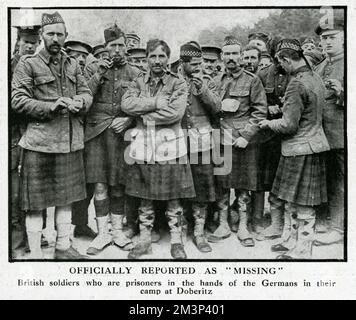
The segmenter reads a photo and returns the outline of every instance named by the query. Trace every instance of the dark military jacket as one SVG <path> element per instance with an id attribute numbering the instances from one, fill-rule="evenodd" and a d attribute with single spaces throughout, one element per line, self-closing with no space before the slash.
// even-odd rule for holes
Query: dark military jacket
<path id="1" fill-rule="evenodd" d="M 182 121 L 182 128 L 188 129 L 188 136 L 190 139 L 190 152 L 197 152 L 206 151 L 212 148 L 211 138 L 212 126 L 212 120 L 220 110 L 220 99 L 216 89 L 216 85 L 209 76 L 203 75 L 203 87 L 198 91 L 193 84 L 191 79 L 183 75 L 188 87 L 188 94 L 186 111 Z"/>
<path id="2" fill-rule="evenodd" d="M 95 61 L 86 67 L 85 74 L 89 88 L 90 88 L 93 94 L 93 103 L 86 117 L 85 137 L 85 141 L 90 140 L 97 136 L 110 126 L 114 118 L 119 117 L 128 117 L 121 109 L 121 101 L 124 94 L 127 90 L 130 83 L 142 72 L 136 67 L 131 65 L 126 62 L 119 66 L 116 65 L 111 68 L 100 78 L 96 72 L 98 68 L 98 62 Z"/>
<path id="3" fill-rule="evenodd" d="M 241 68 L 237 73 L 231 75 L 225 72 L 213 79 L 217 85 L 217 89 L 221 100 L 228 98 L 236 100 L 237 110 L 235 111 L 223 110 L 222 107 L 219 115 L 221 134 L 223 144 L 231 144 L 240 136 L 244 138 L 248 141 L 252 140 L 259 130 L 259 126 L 258 124 L 261 120 L 266 119 L 267 111 L 267 98 L 261 80 L 255 75 Z M 232 136 L 226 131 L 222 129 L 231 130 L 232 132 Z"/>
<path id="4" fill-rule="evenodd" d="M 83 111 L 88 110 L 92 102 L 92 96 L 76 59 L 69 56 L 65 53 L 61 51 L 61 74 L 57 74 L 54 65 L 58 62 L 52 61 L 51 56 L 44 48 L 39 53 L 29 56 L 25 56 L 21 58 L 14 72 L 12 84 L 12 107 L 14 111 L 29 117 L 26 130 L 19 143 L 20 146 L 26 149 L 40 152 L 51 153 L 66 153 L 84 148 L 84 137 L 82 113 L 72 114 L 65 109 L 60 111 L 53 112 L 51 109 L 54 103 L 61 97 L 65 97 L 81 99 L 83 103 Z"/>
<path id="5" fill-rule="evenodd" d="M 327 136 L 331 149 L 340 149 L 344 148 L 344 114 L 345 110 L 344 99 L 344 90 L 342 90 L 340 97 L 336 96 L 333 90 L 327 88 L 326 97 L 326 103 L 323 112 L 323 124 L 326 136 Z M 315 71 L 320 75 L 324 82 L 329 79 L 335 79 L 339 80 L 344 88 L 344 53 L 334 57 L 328 57 L 315 67 Z"/>
<path id="6" fill-rule="evenodd" d="M 283 135 L 282 140 L 282 155 L 287 156 L 292 156 L 305 155 L 323 152 L 329 150 L 329 145 L 322 126 L 322 113 L 325 102 L 325 87 L 319 75 L 311 70 L 308 66 L 302 66 L 294 72 L 286 90 L 282 118 L 271 120 L 270 127 L 273 131 Z"/>

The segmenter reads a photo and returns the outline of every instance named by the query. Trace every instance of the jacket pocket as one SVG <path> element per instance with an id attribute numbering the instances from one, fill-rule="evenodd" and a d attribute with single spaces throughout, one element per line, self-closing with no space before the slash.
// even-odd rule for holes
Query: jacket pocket
<path id="1" fill-rule="evenodd" d="M 34 88 L 36 99 L 47 101 L 54 101 L 58 99 L 59 98 L 57 90 L 56 80 L 54 76 L 50 74 L 46 75 L 37 75 L 34 79 L 34 84 L 35 88 Z"/>

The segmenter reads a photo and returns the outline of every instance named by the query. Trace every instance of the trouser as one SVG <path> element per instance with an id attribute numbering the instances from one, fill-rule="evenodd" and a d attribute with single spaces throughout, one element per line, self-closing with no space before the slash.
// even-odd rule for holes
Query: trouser
<path id="1" fill-rule="evenodd" d="M 165 213 L 168 223 L 170 231 L 171 239 L 171 244 L 182 243 L 183 208 L 178 199 L 172 200 L 167 200 L 167 208 Z M 151 232 L 153 227 L 154 219 L 155 218 L 153 200 L 142 199 L 138 210 L 139 218 L 140 240 L 142 242 L 151 242 Z"/>
<path id="2" fill-rule="evenodd" d="M 331 220 L 331 227 L 339 231 L 344 232 L 344 200 L 345 202 L 344 193 L 344 149 L 332 149 L 327 154 L 327 183 L 328 203 L 328 207 Z"/>
<path id="3" fill-rule="evenodd" d="M 75 202 L 72 205 L 72 224 L 76 226 L 84 226 L 88 224 L 88 208 L 93 197 L 94 193 L 94 184 L 87 184 L 86 186 L 87 196 L 85 199 Z"/>

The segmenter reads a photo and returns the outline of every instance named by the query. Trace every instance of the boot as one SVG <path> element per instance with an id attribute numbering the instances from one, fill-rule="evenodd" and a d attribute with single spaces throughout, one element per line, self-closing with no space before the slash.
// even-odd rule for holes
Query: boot
<path id="1" fill-rule="evenodd" d="M 251 247 L 255 246 L 255 244 L 251 234 L 250 233 L 248 229 L 248 215 L 249 217 L 251 199 L 249 194 L 248 191 L 239 191 L 237 198 L 238 202 L 239 222 L 239 224 L 237 233 L 237 237 L 241 244 L 246 247 Z"/>
<path id="2" fill-rule="evenodd" d="M 297 235 L 296 230 L 294 227 L 292 230 L 292 219 L 293 221 L 293 225 L 297 225 L 297 224 L 296 220 L 291 218 L 292 212 L 287 211 L 287 207 L 286 205 L 286 210 L 284 216 L 284 226 L 281 238 L 281 242 L 271 246 L 271 251 L 274 252 L 286 252 L 288 251 L 295 246 Z"/>
<path id="3" fill-rule="evenodd" d="M 251 225 L 253 231 L 257 233 L 259 233 L 263 231 L 263 216 L 264 212 L 265 196 L 265 192 L 261 191 L 255 191 L 251 192 L 251 214 L 252 218 Z"/>
<path id="4" fill-rule="evenodd" d="M 132 249 L 128 255 L 128 259 L 137 259 L 144 255 L 148 254 L 152 254 L 151 235 L 154 219 L 154 211 L 152 201 L 142 199 L 141 204 L 138 210 L 139 216 L 139 222 L 140 236 L 138 244 Z"/>
<path id="5" fill-rule="evenodd" d="M 133 245 L 131 239 L 126 236 L 123 231 L 123 220 L 124 216 L 123 215 L 111 214 L 112 231 L 113 239 L 113 243 L 125 251 L 130 251 L 133 247 Z"/>
<path id="6" fill-rule="evenodd" d="M 204 231 L 205 222 L 207 214 L 207 207 L 206 205 L 202 206 L 199 206 L 195 204 L 192 205 L 193 212 L 194 222 L 195 220 L 194 227 L 194 232 L 193 241 L 196 246 L 200 252 L 211 252 L 212 250 L 206 239 Z"/>
<path id="7" fill-rule="evenodd" d="M 342 244 L 344 240 L 344 233 L 343 231 L 336 228 L 332 228 L 328 233 L 317 234 L 314 243 L 315 246 L 324 246 L 336 244 Z"/>
<path id="8" fill-rule="evenodd" d="M 296 233 L 296 239 L 295 246 L 286 253 L 282 255 L 277 257 L 277 259 L 285 259 L 289 260 L 294 259 L 311 259 L 312 255 L 312 246 L 314 238 L 315 232 L 315 210 L 311 207 L 294 205 L 297 207 L 298 214 L 291 214 L 292 222 L 292 229 L 294 229 Z"/>
<path id="9" fill-rule="evenodd" d="M 42 232 L 40 231 L 37 232 L 27 231 L 27 235 L 29 247 L 30 249 L 30 253 L 28 257 L 30 259 L 43 259 L 43 254 L 41 248 L 41 240 Z"/>
<path id="10" fill-rule="evenodd" d="M 224 194 L 223 198 L 218 202 L 219 214 L 219 226 L 215 231 L 214 233 L 208 236 L 208 241 L 211 242 L 215 243 L 227 238 L 231 235 L 231 231 L 229 227 L 227 219 L 228 219 L 228 215 L 229 207 L 230 196 L 229 192 L 225 194 Z"/>
<path id="11" fill-rule="evenodd" d="M 269 198 L 270 206 L 271 221 L 271 225 L 262 231 L 256 238 L 259 241 L 276 239 L 281 237 L 283 230 L 284 201 L 279 199 L 274 195 L 270 194 Z"/>
<path id="12" fill-rule="evenodd" d="M 90 244 L 88 249 L 87 250 L 87 254 L 90 255 L 96 255 L 98 254 L 111 244 L 112 240 L 112 236 L 109 234 L 108 225 L 108 215 L 101 217 L 96 217 L 96 221 L 98 230 L 98 235 Z"/>

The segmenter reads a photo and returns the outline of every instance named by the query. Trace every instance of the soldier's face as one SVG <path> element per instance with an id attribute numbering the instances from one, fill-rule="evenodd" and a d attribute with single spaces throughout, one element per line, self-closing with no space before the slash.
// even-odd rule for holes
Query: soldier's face
<path id="1" fill-rule="evenodd" d="M 272 63 L 271 59 L 266 57 L 262 58 L 261 59 L 259 65 L 260 68 L 263 68 L 271 65 Z"/>
<path id="2" fill-rule="evenodd" d="M 62 22 L 57 24 L 53 24 L 44 26 L 42 29 L 42 38 L 46 49 L 51 55 L 55 55 L 58 54 L 63 46 L 67 36 L 67 34 L 65 26 Z"/>
<path id="3" fill-rule="evenodd" d="M 32 39 L 25 36 L 21 36 L 18 42 L 19 48 L 19 56 L 31 54 L 30 55 L 34 54 L 36 50 L 40 43 L 40 40 L 35 41 Z"/>
<path id="4" fill-rule="evenodd" d="M 344 51 L 344 33 L 341 31 L 337 33 L 333 33 L 325 32 L 321 35 L 321 45 L 326 53 L 331 56 L 335 55 Z"/>
<path id="5" fill-rule="evenodd" d="M 148 53 L 148 57 L 147 58 L 149 68 L 153 74 L 160 74 L 166 70 L 167 68 L 168 60 L 169 58 L 163 49 L 162 46 L 158 46 L 156 49 Z"/>
<path id="6" fill-rule="evenodd" d="M 127 38 L 126 43 L 128 49 L 134 48 L 138 48 L 140 44 L 140 42 L 136 39 L 131 38 Z"/>
<path id="7" fill-rule="evenodd" d="M 293 71 L 291 59 L 284 57 L 279 57 L 277 54 L 277 59 L 280 66 L 289 74 Z"/>
<path id="8" fill-rule="evenodd" d="M 304 43 L 306 44 L 302 45 L 302 48 L 304 52 L 311 52 L 315 49 L 315 45 L 312 43 Z"/>
<path id="9" fill-rule="evenodd" d="M 203 63 L 202 67 L 204 71 L 205 74 L 210 75 L 215 71 L 217 65 L 218 59 L 213 59 L 203 58 Z"/>
<path id="10" fill-rule="evenodd" d="M 146 57 L 138 57 L 134 58 L 134 57 L 130 59 L 132 59 L 132 63 L 140 69 L 144 71 L 147 71 L 148 66 L 147 65 L 147 61 Z"/>
<path id="11" fill-rule="evenodd" d="M 185 74 L 189 76 L 193 76 L 195 74 L 199 74 L 201 71 L 202 62 L 202 58 L 194 57 L 193 56 L 190 62 L 183 62 L 182 64 Z"/>
<path id="12" fill-rule="evenodd" d="M 70 50 L 68 53 L 69 55 L 73 57 L 78 61 L 80 66 L 82 66 L 81 67 L 83 71 L 86 63 L 87 55 L 87 54 L 78 51 Z"/>
<path id="13" fill-rule="evenodd" d="M 122 37 L 121 38 L 111 41 L 107 43 L 106 48 L 108 51 L 109 57 L 113 59 L 114 60 L 121 60 L 125 57 L 126 53 L 126 48 L 125 39 L 126 38 Z"/>
<path id="14" fill-rule="evenodd" d="M 266 45 L 264 41 L 258 39 L 254 39 L 250 41 L 249 42 L 250 45 L 257 46 L 260 50 L 262 52 L 267 51 Z"/>
<path id="15" fill-rule="evenodd" d="M 223 47 L 222 50 L 222 59 L 226 68 L 231 71 L 235 70 L 239 67 L 241 60 L 241 50 L 240 46 L 236 44 L 237 45 L 228 45 Z"/>
<path id="16" fill-rule="evenodd" d="M 248 71 L 254 73 L 257 71 L 259 64 L 259 62 L 258 51 L 255 49 L 251 50 L 247 50 L 243 52 L 242 59 L 244 64 L 244 68 Z"/>

